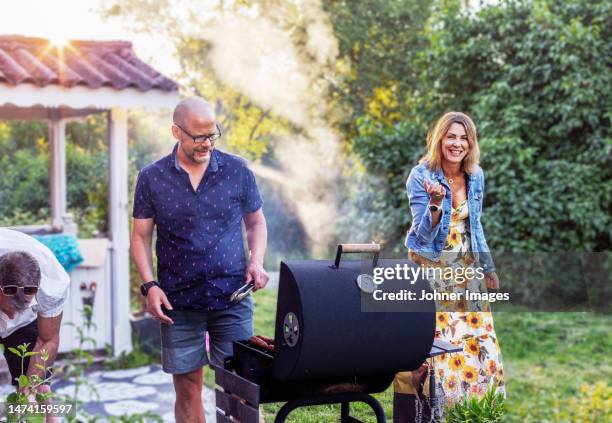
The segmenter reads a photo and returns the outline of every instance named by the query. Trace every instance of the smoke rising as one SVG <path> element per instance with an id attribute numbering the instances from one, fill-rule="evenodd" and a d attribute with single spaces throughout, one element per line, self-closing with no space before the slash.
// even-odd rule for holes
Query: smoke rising
<path id="1" fill-rule="evenodd" d="M 291 31 L 264 16 L 248 16 L 225 13 L 222 19 L 217 20 L 203 30 L 199 30 L 197 36 L 206 39 L 212 47 L 209 57 L 216 74 L 223 82 L 236 88 L 263 107 L 287 119 L 300 128 L 303 135 L 288 136 L 276 145 L 275 155 L 281 164 L 281 170 L 254 165 L 254 170 L 260 177 L 265 178 L 283 187 L 285 194 L 293 203 L 309 237 L 313 255 L 325 254 L 326 249 L 336 234 L 337 208 L 336 182 L 340 176 L 339 158 L 340 154 L 338 136 L 324 124 L 327 107 L 325 100 L 326 83 L 321 76 L 327 67 L 334 63 L 338 54 L 338 45 L 328 17 L 317 0 L 299 3 L 300 18 L 305 28 L 305 49 L 297 50 Z"/>

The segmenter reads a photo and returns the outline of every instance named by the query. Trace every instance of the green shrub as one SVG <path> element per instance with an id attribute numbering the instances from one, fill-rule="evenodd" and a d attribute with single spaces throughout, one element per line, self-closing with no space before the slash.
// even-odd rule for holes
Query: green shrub
<path id="1" fill-rule="evenodd" d="M 497 393 L 495 387 L 491 387 L 482 398 L 472 397 L 465 397 L 462 401 L 447 409 L 445 415 L 445 421 L 448 423 L 495 423 L 501 421 L 505 413 L 505 400 L 503 394 Z"/>
<path id="2" fill-rule="evenodd" d="M 519 0 L 492 4 L 476 11 L 463 7 L 459 1 L 439 2 L 422 34 L 425 41 L 419 45 L 420 53 L 406 67 L 410 72 L 394 75 L 400 81 L 409 78 L 416 85 L 409 101 L 397 105 L 398 118 L 392 121 L 367 112 L 353 122 L 358 136 L 353 139 L 354 150 L 365 164 L 367 172 L 376 175 L 386 182 L 384 204 L 365 204 L 362 213 L 377 213 L 384 239 L 393 244 L 400 242 L 409 226 L 410 216 L 405 190 L 406 176 L 424 150 L 427 127 L 446 111 L 459 110 L 472 115 L 478 129 L 486 182 L 483 223 L 489 246 L 495 252 L 520 251 L 609 251 L 612 246 L 612 137 L 609 108 L 612 92 L 612 75 L 609 71 L 612 2 L 573 0 L 569 1 L 553 0 L 539 1 Z"/>

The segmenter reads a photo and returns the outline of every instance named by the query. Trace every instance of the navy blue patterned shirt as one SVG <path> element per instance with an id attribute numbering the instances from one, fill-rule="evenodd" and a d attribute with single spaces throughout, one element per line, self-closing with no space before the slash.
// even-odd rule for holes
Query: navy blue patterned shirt
<path id="1" fill-rule="evenodd" d="M 254 176 L 242 158 L 214 149 L 207 169 L 197 190 L 193 189 L 188 173 L 180 167 L 176 154 L 178 143 L 171 154 L 143 168 L 139 174 L 134 196 L 133 218 L 153 218 L 157 229 L 156 252 L 157 256 L 158 282 L 175 309 L 184 310 L 218 310 L 229 308 L 229 296 L 245 282 L 246 256 L 241 224 L 244 215 L 257 211 L 263 204 Z"/>

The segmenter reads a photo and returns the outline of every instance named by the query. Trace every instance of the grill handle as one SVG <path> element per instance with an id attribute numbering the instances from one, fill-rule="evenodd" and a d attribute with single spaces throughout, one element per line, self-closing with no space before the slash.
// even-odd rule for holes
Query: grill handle
<path id="1" fill-rule="evenodd" d="M 373 253 L 373 267 L 377 267 L 378 259 L 381 248 L 380 244 L 373 243 L 369 244 L 359 244 L 345 243 L 343 244 L 338 244 L 336 256 L 335 261 L 331 268 L 339 268 L 341 257 L 343 253 Z"/>

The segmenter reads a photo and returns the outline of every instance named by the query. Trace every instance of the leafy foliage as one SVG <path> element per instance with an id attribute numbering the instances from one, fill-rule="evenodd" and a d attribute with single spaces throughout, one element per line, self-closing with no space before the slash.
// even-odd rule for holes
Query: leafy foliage
<path id="1" fill-rule="evenodd" d="M 445 420 L 448 423 L 495 423 L 501 421 L 505 413 L 505 402 L 503 394 L 497 393 L 494 388 L 490 388 L 482 398 L 472 397 L 466 397 L 461 401 L 457 403 L 446 411 Z"/>
<path id="2" fill-rule="evenodd" d="M 8 351 L 19 357 L 21 362 L 21 375 L 17 378 L 18 385 L 16 391 L 11 393 L 7 396 L 6 403 L 16 407 L 17 411 L 21 405 L 26 410 L 23 414 L 17 413 L 7 413 L 7 423 L 15 423 L 23 421 L 34 422 L 45 422 L 44 415 L 33 413 L 27 411 L 27 406 L 32 403 L 41 404 L 45 403 L 52 397 L 52 393 L 45 389 L 41 389 L 42 385 L 47 385 L 50 381 L 50 377 L 46 376 L 48 368 L 46 364 L 49 358 L 48 352 L 43 349 L 38 352 L 28 351 L 30 344 L 26 343 L 17 346 L 17 348 L 9 347 Z M 39 354 L 43 364 L 36 364 L 37 368 L 45 375 L 41 377 L 36 374 L 26 375 L 25 360 Z"/>
<path id="3" fill-rule="evenodd" d="M 390 196 L 379 214 L 389 243 L 398 243 L 410 222 L 404 186 L 407 174 L 424 149 L 427 127 L 447 110 L 461 110 L 473 116 L 479 130 L 483 165 L 487 182 L 483 223 L 490 247 L 496 251 L 603 251 L 611 249 L 612 182 L 610 116 L 612 84 L 610 71 L 612 7 L 608 1 L 551 1 L 510 1 L 484 7 L 478 11 L 465 10 L 458 1 L 442 1 L 437 3 L 424 30 L 427 42 L 407 67 L 419 70 L 411 100 L 398 109 L 398 118 L 394 123 L 368 112 L 355 121 L 358 134 L 352 146 L 370 171 L 386 179 Z"/>
<path id="4" fill-rule="evenodd" d="M 351 137 L 355 132 L 355 128 L 349 123 L 365 115 L 387 124 L 395 123 L 401 120 L 403 113 L 412 101 L 413 94 L 419 83 L 419 69 L 412 65 L 427 41 L 423 36 L 424 26 L 431 12 L 432 0 L 368 0 L 356 2 L 343 0 L 344 1 L 324 1 L 323 6 L 330 15 L 339 44 L 342 65 L 339 70 L 343 74 L 342 83 L 335 87 L 334 97 L 349 109 L 349 119 L 344 129 L 350 131 Z M 344 66 L 349 70 L 342 72 Z"/>

